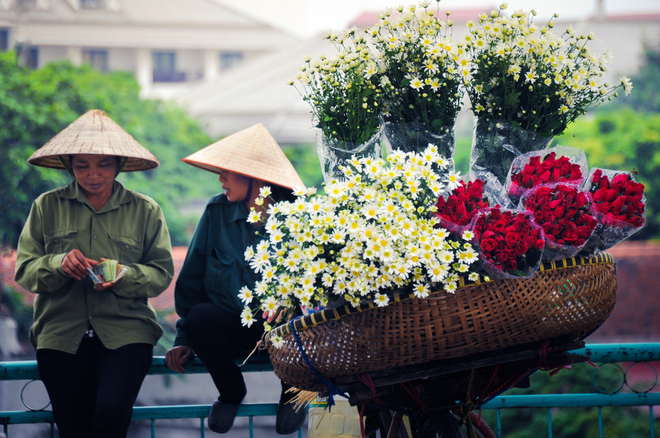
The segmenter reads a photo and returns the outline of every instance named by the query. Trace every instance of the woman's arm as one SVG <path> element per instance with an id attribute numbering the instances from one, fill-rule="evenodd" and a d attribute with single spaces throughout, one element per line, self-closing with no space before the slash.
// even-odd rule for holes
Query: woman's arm
<path id="1" fill-rule="evenodd" d="M 185 322 L 188 315 L 194 306 L 201 303 L 208 303 L 212 301 L 207 294 L 204 285 L 204 278 L 206 266 L 206 259 L 209 228 L 209 212 L 208 206 L 199 222 L 189 246 L 185 260 L 176 282 L 174 297 L 175 297 L 175 309 L 180 318 L 176 323 L 176 337 L 173 346 L 188 345 L 187 338 L 185 334 Z"/>
<path id="2" fill-rule="evenodd" d="M 151 208 L 146 216 L 143 256 L 139 263 L 122 263 L 127 269 L 126 273 L 116 286 L 111 289 L 117 295 L 126 298 L 156 297 L 169 286 L 174 274 L 174 269 L 170 237 L 164 216 L 161 209 L 157 204 L 153 203 Z"/>
<path id="3" fill-rule="evenodd" d="M 63 271 L 62 264 L 66 253 L 56 254 L 46 254 L 43 232 L 43 218 L 39 200 L 33 203 L 29 215 L 19 238 L 15 276 L 15 280 L 20 286 L 33 293 L 52 292 L 60 289 L 73 279 Z"/>

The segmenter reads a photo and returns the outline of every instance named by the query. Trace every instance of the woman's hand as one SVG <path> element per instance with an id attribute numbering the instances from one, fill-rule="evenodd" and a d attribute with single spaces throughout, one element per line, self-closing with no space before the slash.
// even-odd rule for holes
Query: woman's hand
<path id="1" fill-rule="evenodd" d="M 116 286 L 120 282 L 122 278 L 120 278 L 113 282 L 105 282 L 100 284 L 96 284 L 94 285 L 95 289 L 99 290 L 100 291 L 104 291 L 112 288 Z M 122 267 L 120 264 L 117 264 L 117 273 L 121 272 Z M 101 262 L 106 261 L 104 260 L 108 260 L 104 258 L 101 258 Z"/>
<path id="2" fill-rule="evenodd" d="M 176 372 L 181 374 L 185 374 L 185 369 L 183 365 L 188 361 L 192 359 L 194 355 L 193 351 L 190 347 L 183 345 L 174 347 L 167 351 L 165 358 L 165 364 L 172 370 Z"/>
<path id="3" fill-rule="evenodd" d="M 76 280 L 80 280 L 84 278 L 88 275 L 87 269 L 99 263 L 99 262 L 85 257 L 80 250 L 74 249 L 65 255 L 61 266 L 65 273 Z"/>
<path id="4" fill-rule="evenodd" d="M 262 318 L 267 321 L 265 322 L 279 324 L 283 322 L 287 322 L 293 318 L 294 309 L 290 309 L 286 308 L 278 311 L 279 305 L 270 311 L 263 311 Z"/>

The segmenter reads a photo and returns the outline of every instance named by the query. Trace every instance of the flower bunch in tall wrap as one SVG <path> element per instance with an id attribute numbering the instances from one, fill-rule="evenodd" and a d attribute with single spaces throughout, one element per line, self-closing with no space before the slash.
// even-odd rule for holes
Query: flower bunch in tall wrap
<path id="1" fill-rule="evenodd" d="M 303 99 L 311 105 L 316 127 L 320 129 L 327 139 L 337 144 L 363 144 L 380 129 L 380 115 L 378 104 L 382 91 L 375 75 L 376 67 L 373 54 L 364 37 L 357 35 L 357 29 L 345 30 L 343 37 L 332 33 L 326 37 L 336 46 L 337 54 L 331 57 L 322 56 L 318 59 L 312 60 L 310 56 L 305 56 L 301 71 L 295 81 L 290 81 L 291 86 L 298 82 Z"/>
<path id="2" fill-rule="evenodd" d="M 636 182 L 630 174 L 626 172 L 622 172 L 610 177 L 603 175 L 602 169 L 596 169 L 591 176 L 591 183 L 590 190 L 593 195 L 594 204 L 598 212 L 602 214 L 601 222 L 606 225 L 614 225 L 621 221 L 626 222 L 636 227 L 640 227 L 644 224 L 645 216 L 645 205 L 643 201 L 644 191 L 644 185 Z"/>
<path id="3" fill-rule="evenodd" d="M 527 212 L 504 210 L 499 207 L 494 207 L 481 210 L 475 217 L 473 221 L 473 230 L 483 264 L 482 268 L 488 272 L 493 279 L 519 277 L 530 277 L 537 271 L 545 245 L 542 228 L 534 222 L 533 217 Z"/>
<path id="4" fill-rule="evenodd" d="M 572 162 L 567 156 L 561 155 L 557 158 L 556 151 L 545 154 L 531 155 L 522 167 L 515 166 L 517 159 L 515 160 L 510 172 L 510 176 L 507 190 L 514 203 L 528 190 L 534 187 L 562 182 L 570 182 L 574 184 L 582 184 L 584 177 L 580 164 Z"/>
<path id="5" fill-rule="evenodd" d="M 537 223 L 542 226 L 545 234 L 546 244 L 544 255 L 544 260 L 551 261 L 575 256 L 582 248 L 591 236 L 596 226 L 596 221 L 592 215 L 591 197 L 588 192 L 581 191 L 578 187 L 562 184 L 558 184 L 553 187 L 547 186 L 541 186 L 529 192 L 522 198 L 521 203 L 526 209 L 532 212 Z"/>
<path id="6" fill-rule="evenodd" d="M 450 192 L 447 197 L 439 196 L 435 206 L 437 210 L 435 214 L 439 221 L 438 226 L 446 228 L 453 232 L 460 234 L 470 223 L 475 214 L 481 209 L 489 207 L 489 202 L 484 197 L 484 181 L 477 179 L 473 181 L 460 181 L 459 186 Z"/>
<path id="7" fill-rule="evenodd" d="M 593 197 L 595 218 L 598 223 L 591 237 L 585 246 L 583 252 L 590 253 L 606 250 L 636 233 L 644 226 L 646 213 L 644 190 L 644 185 L 635 181 L 632 172 L 593 168 L 585 185 L 585 190 L 589 191 Z"/>
<path id="8" fill-rule="evenodd" d="M 452 21 L 446 15 L 440 18 L 438 8 L 430 8 L 431 1 L 425 1 L 419 5 L 399 6 L 396 10 L 389 9 L 379 16 L 376 24 L 365 31 L 374 43 L 378 56 L 369 72 L 374 72 L 382 89 L 379 105 L 384 121 L 396 123 L 421 122 L 439 132 L 443 129 L 452 128 L 460 109 L 463 93 L 457 64 L 464 58 L 459 55 L 456 45 L 451 42 Z"/>
<path id="9" fill-rule="evenodd" d="M 610 53 L 594 54 L 587 47 L 588 41 L 594 39 L 594 35 L 579 35 L 569 26 L 560 37 L 551 32 L 555 24 L 550 20 L 546 26 L 540 27 L 533 23 L 534 12 L 516 11 L 509 17 L 505 15 L 506 4 L 502 4 L 499 9 L 480 16 L 478 27 L 469 22 L 470 31 L 463 46 L 470 56 L 470 62 L 461 68 L 460 75 L 464 78 L 473 113 L 478 117 L 497 121 L 510 122 L 514 126 L 550 137 L 563 133 L 567 126 L 588 109 L 616 95 L 620 87 L 628 94 L 632 88 L 630 80 L 624 76 L 616 87 L 603 82 L 602 76 L 610 59 Z"/>
<path id="10" fill-rule="evenodd" d="M 446 178 L 433 169 L 445 167 L 447 161 L 438 155 L 435 148 L 429 147 L 422 153 L 394 152 L 385 160 L 355 159 L 343 167 L 346 179 L 327 185 L 324 196 L 301 190 L 295 202 L 279 202 L 269 207 L 265 238 L 257 245 L 246 250 L 246 259 L 262 277 L 253 290 L 244 288 L 239 296 L 247 304 L 242 316 L 244 324 L 251 324 L 255 319 L 248 305 L 254 299 L 259 300 L 262 310 L 269 312 L 301 306 L 306 309 L 345 302 L 356 306 L 367 300 L 384 307 L 389 301 L 388 291 L 407 287 L 417 297 L 424 298 L 433 290 L 443 290 L 452 294 L 457 288 L 460 275 L 477 280 L 470 268 L 478 256 L 467 240 L 450 236 L 447 230 L 435 227 L 435 202 L 446 186 Z M 250 220 L 259 220 L 257 215 Z"/>

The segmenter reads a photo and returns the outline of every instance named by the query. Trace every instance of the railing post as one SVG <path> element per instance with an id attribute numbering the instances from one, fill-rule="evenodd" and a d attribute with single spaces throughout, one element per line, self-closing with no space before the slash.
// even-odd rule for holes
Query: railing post
<path id="1" fill-rule="evenodd" d="M 548 438 L 552 438 L 552 419 L 551 408 L 548 408 L 547 411 L 547 420 L 548 434 Z"/>
<path id="2" fill-rule="evenodd" d="M 649 409 L 650 429 L 650 437 L 653 438 L 655 437 L 654 427 L 654 423 L 655 419 L 654 416 L 654 412 L 653 405 L 649 405 Z"/>

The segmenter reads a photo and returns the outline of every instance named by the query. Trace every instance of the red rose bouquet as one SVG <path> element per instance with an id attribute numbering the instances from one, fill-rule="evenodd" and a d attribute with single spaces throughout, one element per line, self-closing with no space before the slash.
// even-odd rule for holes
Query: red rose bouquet
<path id="1" fill-rule="evenodd" d="M 489 207 L 488 200 L 484 198 L 484 181 L 477 179 L 475 181 L 471 181 L 466 184 L 465 181 L 460 181 L 459 187 L 455 188 L 446 199 L 441 195 L 438 198 L 436 205 L 437 210 L 435 214 L 439 221 L 437 226 L 444 228 L 457 235 L 461 235 L 468 226 L 475 214 L 481 209 Z"/>
<path id="2" fill-rule="evenodd" d="M 626 239 L 642 228 L 645 222 L 645 208 L 644 185 L 635 181 L 631 173 L 593 168 L 585 188 L 592 194 L 597 224 L 596 229 L 587 246 L 589 251 L 593 252 L 605 250 Z"/>
<path id="3" fill-rule="evenodd" d="M 539 225 L 534 222 L 531 213 L 505 210 L 496 207 L 481 210 L 473 219 L 472 227 L 475 237 L 476 247 L 479 253 L 482 269 L 493 279 L 521 277 L 527 278 L 533 276 L 539 267 L 545 243 L 543 231 Z"/>
<path id="4" fill-rule="evenodd" d="M 521 206 L 532 213 L 535 220 L 544 230 L 546 246 L 543 256 L 544 261 L 553 261 L 572 257 L 579 253 L 591 236 L 596 226 L 596 220 L 592 214 L 591 197 L 588 192 L 580 191 L 577 187 L 563 184 L 558 184 L 554 186 L 541 186 L 527 193 L 521 200 Z"/>
<path id="5" fill-rule="evenodd" d="M 532 152 L 518 156 L 513 162 L 506 183 L 508 195 L 516 205 L 525 192 L 535 187 L 562 182 L 568 182 L 581 185 L 588 170 L 587 159 L 583 150 L 565 146 L 559 146 L 552 148 Z"/>

